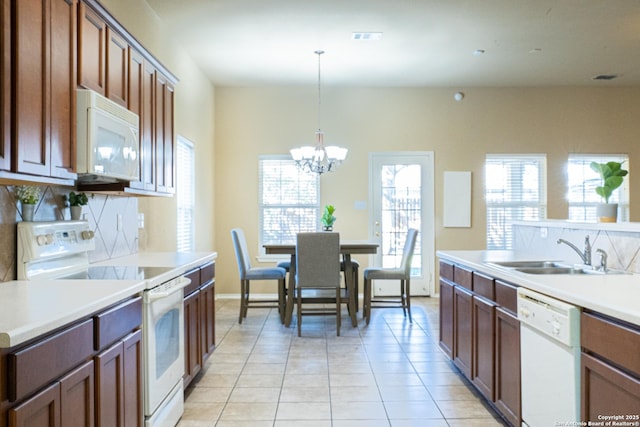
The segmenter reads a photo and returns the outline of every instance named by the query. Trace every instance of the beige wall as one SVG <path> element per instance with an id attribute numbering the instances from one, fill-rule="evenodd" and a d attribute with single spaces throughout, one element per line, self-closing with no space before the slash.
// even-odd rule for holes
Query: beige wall
<path id="1" fill-rule="evenodd" d="M 197 210 L 195 219 L 196 223 L 196 251 L 215 251 L 214 217 L 215 198 L 212 189 L 212 183 L 214 179 L 214 87 L 186 53 L 182 47 L 175 43 L 172 33 L 166 30 L 162 22 L 144 0 L 101 0 L 104 6 L 132 35 L 180 80 L 176 87 L 175 107 L 176 111 L 175 124 L 176 133 L 193 142 L 195 146 Z M 151 251 L 172 251 L 176 249 L 176 198 L 154 198 L 139 198 L 139 211 L 145 214 L 145 229 L 140 231 L 140 249 Z"/>
<path id="2" fill-rule="evenodd" d="M 483 199 L 483 166 L 486 153 L 546 153 L 548 161 L 548 217 L 559 219 L 566 218 L 567 212 L 564 164 L 569 153 L 621 152 L 630 154 L 630 165 L 638 158 L 640 127 L 640 88 L 599 89 L 577 88 L 466 88 L 464 101 L 453 101 L 454 89 L 404 88 L 343 88 L 323 87 L 322 125 L 326 143 L 346 146 L 350 150 L 347 160 L 337 172 L 321 176 L 322 202 L 336 204 L 338 220 L 335 227 L 346 239 L 366 238 L 368 231 L 368 212 L 354 210 L 355 200 L 368 200 L 368 156 L 369 152 L 416 150 L 433 151 L 435 155 L 435 181 L 436 249 L 481 249 L 485 247 L 485 207 Z M 238 293 L 238 276 L 229 230 L 234 227 L 244 227 L 253 257 L 258 252 L 257 169 L 258 155 L 286 153 L 294 146 L 312 144 L 316 123 L 316 89 L 312 87 L 273 87 L 269 88 L 216 88 L 216 157 L 215 191 L 217 208 L 215 213 L 216 249 L 219 253 L 217 272 L 217 290 L 219 294 Z M 472 227 L 467 229 L 442 228 L 442 175 L 447 170 L 458 171 L 471 170 L 473 178 Z M 640 174 L 630 174 L 632 220 L 640 221 L 640 212 L 634 203 L 640 196 Z M 257 286 L 256 292 L 267 290 Z"/>

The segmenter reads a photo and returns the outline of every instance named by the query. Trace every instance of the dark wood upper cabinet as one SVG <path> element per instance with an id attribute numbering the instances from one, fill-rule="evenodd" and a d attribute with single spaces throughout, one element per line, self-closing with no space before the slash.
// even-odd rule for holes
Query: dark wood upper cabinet
<path id="1" fill-rule="evenodd" d="M 15 92 L 13 100 L 13 164 L 12 171 L 21 173 L 50 177 L 75 178 L 75 127 L 76 25 L 76 0 L 13 0 L 13 11 L 12 35 L 14 58 L 12 76 Z"/>
<path id="2" fill-rule="evenodd" d="M 1 26 L 0 31 L 0 170 L 10 170 L 11 164 L 11 136 L 10 132 L 11 112 L 11 106 L 10 102 L 11 98 L 11 70 L 10 65 L 11 61 L 10 52 L 10 0 L 0 0 L 0 22 Z"/>
<path id="3" fill-rule="evenodd" d="M 105 67 L 106 57 L 106 24 L 100 16 L 83 2 L 80 2 L 79 6 L 78 27 L 78 86 L 93 90 L 103 95 L 106 95 Z"/>
<path id="4" fill-rule="evenodd" d="M 106 50 L 107 48 L 106 63 L 106 97 L 123 106 L 128 108 L 128 82 L 129 74 L 128 70 L 129 64 L 129 46 L 123 37 L 114 32 L 111 28 L 107 27 L 106 33 L 107 39 Z"/>

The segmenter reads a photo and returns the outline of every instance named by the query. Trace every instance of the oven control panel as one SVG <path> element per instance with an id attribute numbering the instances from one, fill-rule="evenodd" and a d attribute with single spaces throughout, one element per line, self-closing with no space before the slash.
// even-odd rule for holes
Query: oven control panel
<path id="1" fill-rule="evenodd" d="M 95 249 L 94 234 L 87 221 L 54 221 L 50 222 L 18 222 L 18 263 L 27 263 L 51 257 L 60 257 L 89 251 Z"/>

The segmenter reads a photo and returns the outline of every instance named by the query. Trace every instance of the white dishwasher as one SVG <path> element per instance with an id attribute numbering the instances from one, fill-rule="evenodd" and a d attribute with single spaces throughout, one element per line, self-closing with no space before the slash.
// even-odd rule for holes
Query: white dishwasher
<path id="1" fill-rule="evenodd" d="M 580 339 L 579 308 L 539 293 L 523 288 L 518 288 L 518 317 L 521 323 L 521 391 L 522 425 L 530 427 L 545 427 L 557 425 L 576 425 L 580 416 Z"/>

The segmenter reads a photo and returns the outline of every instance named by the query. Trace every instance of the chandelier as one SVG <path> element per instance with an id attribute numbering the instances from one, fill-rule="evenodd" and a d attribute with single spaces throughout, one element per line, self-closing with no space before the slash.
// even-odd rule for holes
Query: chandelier
<path id="1" fill-rule="evenodd" d="M 316 173 L 320 174 L 333 171 L 345 160 L 348 149 L 335 146 L 329 146 L 325 147 L 323 139 L 324 134 L 321 129 L 320 125 L 321 109 L 321 87 L 320 58 L 324 51 L 318 50 L 313 53 L 318 54 L 318 129 L 316 132 L 316 146 L 304 146 L 290 150 L 291 156 L 301 170 L 311 173 Z"/>

